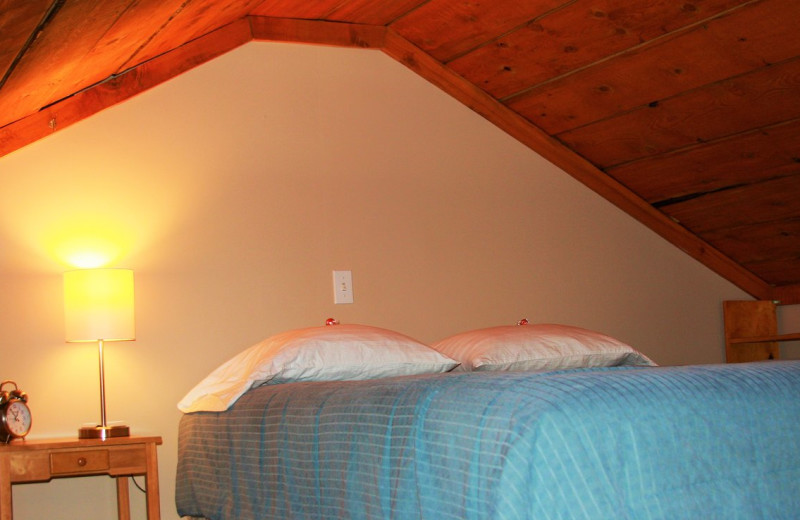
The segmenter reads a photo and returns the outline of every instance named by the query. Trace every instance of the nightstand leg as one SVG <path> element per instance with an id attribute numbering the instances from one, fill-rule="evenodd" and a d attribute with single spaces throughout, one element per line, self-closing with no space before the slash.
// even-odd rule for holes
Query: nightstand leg
<path id="1" fill-rule="evenodd" d="M 11 487 L 10 462 L 7 456 L 0 456 L 0 520 L 13 520 L 12 490 Z"/>
<path id="2" fill-rule="evenodd" d="M 129 488 L 128 477 L 116 477 L 118 512 L 118 520 L 130 520 L 130 509 Z"/>
<path id="3" fill-rule="evenodd" d="M 146 494 L 147 520 L 160 520 L 160 502 L 157 454 L 157 447 L 155 443 L 148 443 L 145 448 L 146 454 Z"/>

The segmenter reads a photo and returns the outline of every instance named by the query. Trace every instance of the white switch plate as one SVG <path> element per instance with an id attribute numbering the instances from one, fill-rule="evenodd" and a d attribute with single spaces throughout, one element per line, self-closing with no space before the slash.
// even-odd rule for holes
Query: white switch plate
<path id="1" fill-rule="evenodd" d="M 334 304 L 350 304 L 354 303 L 352 281 L 352 272 L 348 270 L 346 271 L 340 271 L 334 270 L 333 273 L 334 299 Z"/>

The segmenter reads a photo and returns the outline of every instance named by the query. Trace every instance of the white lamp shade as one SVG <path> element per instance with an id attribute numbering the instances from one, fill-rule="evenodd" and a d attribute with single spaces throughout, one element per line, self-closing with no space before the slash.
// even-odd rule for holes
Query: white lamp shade
<path id="1" fill-rule="evenodd" d="M 133 271 L 128 269 L 84 269 L 64 272 L 64 298 L 66 342 L 99 341 L 127 341 L 135 339 L 134 309 L 134 290 Z"/>

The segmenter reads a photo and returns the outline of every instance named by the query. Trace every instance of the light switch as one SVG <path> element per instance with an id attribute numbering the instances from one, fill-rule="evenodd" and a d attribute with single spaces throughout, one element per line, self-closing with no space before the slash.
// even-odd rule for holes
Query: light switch
<path id="1" fill-rule="evenodd" d="M 352 272 L 348 270 L 346 271 L 335 271 L 333 273 L 334 297 L 334 304 L 351 304 L 354 302 L 352 282 Z"/>

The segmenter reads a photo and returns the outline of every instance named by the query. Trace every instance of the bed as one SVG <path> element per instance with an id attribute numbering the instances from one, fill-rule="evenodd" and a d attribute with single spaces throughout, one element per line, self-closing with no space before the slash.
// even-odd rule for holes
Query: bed
<path id="1" fill-rule="evenodd" d="M 440 353 L 458 364 L 409 374 L 336 378 L 290 374 L 265 374 L 262 352 L 258 371 L 249 363 L 250 376 L 234 382 L 227 376 L 243 368 L 234 363 L 219 368 L 216 376 L 182 402 L 175 504 L 180 515 L 217 519 L 555 519 L 796 518 L 800 503 L 800 362 L 789 361 L 730 365 L 658 367 L 633 349 L 622 352 L 603 347 L 600 361 L 591 354 L 557 351 L 535 360 L 509 359 L 508 337 L 498 345 L 498 329 L 485 337 L 504 363 L 492 366 L 473 338 L 450 349 L 438 344 Z M 225 398 L 209 406 L 209 387 Z M 212 410 L 192 409 L 189 404 L 199 402 Z M 235 390 L 220 391 L 220 380 Z"/>

